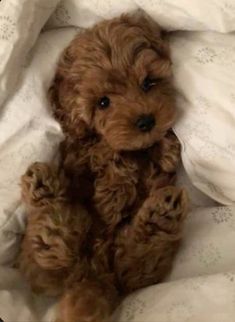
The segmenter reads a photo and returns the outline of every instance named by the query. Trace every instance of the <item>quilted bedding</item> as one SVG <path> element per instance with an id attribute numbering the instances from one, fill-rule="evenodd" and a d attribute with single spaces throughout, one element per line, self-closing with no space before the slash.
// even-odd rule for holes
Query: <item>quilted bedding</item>
<path id="1" fill-rule="evenodd" d="M 25 214 L 19 198 L 19 178 L 30 163 L 36 160 L 45 161 L 55 159 L 58 145 L 63 138 L 60 128 L 51 115 L 46 93 L 54 72 L 57 59 L 61 51 L 80 29 L 91 26 L 97 21 L 141 8 L 149 14 L 165 28 L 171 31 L 171 43 L 175 82 L 178 93 L 177 99 L 180 116 L 174 129 L 182 144 L 182 166 L 179 177 L 179 184 L 187 186 L 191 196 L 192 206 L 185 228 L 185 238 L 170 275 L 164 283 L 138 291 L 125 300 L 114 316 L 114 322 L 231 322 L 235 321 L 235 167 L 235 32 L 235 0 L 128 0 L 124 1 L 104 0 L 0 0 L 0 7 L 0 317 L 6 322 L 52 322 L 56 305 L 56 300 L 33 294 L 20 274 L 12 266 L 25 226 Z"/>

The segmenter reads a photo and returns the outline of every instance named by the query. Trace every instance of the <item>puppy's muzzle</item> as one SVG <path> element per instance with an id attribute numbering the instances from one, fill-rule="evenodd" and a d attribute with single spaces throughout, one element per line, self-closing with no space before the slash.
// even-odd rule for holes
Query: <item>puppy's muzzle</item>
<path id="1" fill-rule="evenodd" d="M 153 115 L 151 114 L 143 114 L 145 115 L 141 115 L 136 122 L 136 127 L 142 132 L 150 132 L 153 128 L 155 125 L 155 119 Z"/>

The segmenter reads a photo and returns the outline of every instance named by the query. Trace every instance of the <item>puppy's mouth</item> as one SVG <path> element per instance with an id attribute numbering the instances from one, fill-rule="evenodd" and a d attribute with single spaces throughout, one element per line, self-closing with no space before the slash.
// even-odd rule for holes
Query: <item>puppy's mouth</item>
<path id="1" fill-rule="evenodd" d="M 168 131 L 171 129 L 174 122 L 170 121 L 165 124 L 160 128 L 156 123 L 156 121 L 154 121 L 154 125 L 152 127 L 152 123 L 151 125 L 146 131 L 145 127 L 143 131 L 137 131 L 133 136 L 133 138 L 130 142 L 130 150 L 139 150 L 146 149 L 150 147 L 156 143 L 162 140 Z"/>
<path id="2" fill-rule="evenodd" d="M 167 132 L 172 126 L 174 122 L 173 120 L 166 120 L 166 122 L 162 122 L 162 119 L 157 122 L 157 118 L 151 114 L 145 115 L 138 117 L 132 122 L 124 120 L 125 121 L 114 122 L 110 124 L 104 133 L 102 133 L 108 143 L 112 148 L 117 151 L 133 151 L 146 149 L 150 147 L 161 140 L 165 136 Z"/>
<path id="3" fill-rule="evenodd" d="M 116 136 L 117 140 L 111 140 L 113 141 L 107 140 L 108 142 L 114 150 L 119 151 L 134 151 L 143 150 L 148 148 L 160 141 L 161 141 L 164 136 L 165 136 L 168 129 L 165 131 L 159 131 L 155 128 L 151 130 L 153 131 L 147 132 L 139 133 L 134 132 L 130 134 L 117 137 Z"/>
<path id="4" fill-rule="evenodd" d="M 140 134 L 136 139 L 136 149 L 133 145 L 133 150 L 144 149 L 146 149 L 150 147 L 156 143 L 162 140 L 162 139 L 166 134 L 167 131 L 161 132 L 163 131 L 159 132 L 158 130 L 152 130 L 152 132 L 144 134 L 140 136 Z"/>
<path id="5" fill-rule="evenodd" d="M 159 133 L 158 129 L 157 131 L 156 121 L 153 115 L 151 114 L 149 115 L 144 115 L 138 118 L 134 125 L 133 130 L 132 140 L 130 140 L 128 145 L 130 145 L 130 150 L 136 150 L 149 148 L 151 146 L 159 140 L 160 140 L 163 135 L 163 133 Z"/>

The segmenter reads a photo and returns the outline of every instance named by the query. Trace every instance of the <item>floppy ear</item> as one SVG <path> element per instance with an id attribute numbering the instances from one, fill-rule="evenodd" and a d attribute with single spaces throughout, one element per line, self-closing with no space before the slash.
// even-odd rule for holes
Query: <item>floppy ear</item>
<path id="1" fill-rule="evenodd" d="M 137 10 L 135 13 L 131 14 L 124 14 L 122 17 L 123 21 L 131 26 L 139 27 L 144 33 L 146 38 L 149 40 L 152 45 L 153 49 L 158 53 L 160 57 L 164 59 L 165 58 L 169 60 L 170 58 L 170 51 L 168 42 L 166 38 L 166 32 L 164 32 L 156 22 L 150 17 L 140 10 Z"/>
<path id="2" fill-rule="evenodd" d="M 63 131 L 68 135 L 73 136 L 75 135 L 78 138 L 83 138 L 90 134 L 90 130 L 83 120 L 79 117 L 78 108 L 76 100 L 79 95 L 78 87 L 79 79 L 79 75 L 74 67 L 74 64 L 76 55 L 75 48 L 78 36 L 71 43 L 64 51 L 61 56 L 59 60 L 55 76 L 51 86 L 48 93 L 49 99 L 53 109 L 54 115 L 62 127 Z"/>

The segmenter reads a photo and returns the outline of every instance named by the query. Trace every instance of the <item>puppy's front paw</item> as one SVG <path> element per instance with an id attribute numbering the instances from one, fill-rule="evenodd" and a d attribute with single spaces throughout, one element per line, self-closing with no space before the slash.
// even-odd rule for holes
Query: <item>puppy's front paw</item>
<path id="1" fill-rule="evenodd" d="M 175 172 L 178 165 L 180 159 L 180 155 L 181 147 L 179 142 L 176 136 L 172 133 L 170 133 L 162 140 L 161 145 L 161 153 L 159 164 L 161 168 L 164 172 L 170 173 Z"/>
<path id="2" fill-rule="evenodd" d="M 186 216 L 188 207 L 188 199 L 186 191 L 183 189 L 178 188 L 174 186 L 169 186 L 164 188 L 154 191 L 151 195 L 146 201 L 144 205 L 145 211 L 148 211 L 148 216 L 147 223 L 152 226 L 152 229 L 156 224 L 156 228 L 161 229 L 166 232 L 175 232 L 180 229 L 183 222 Z"/>
<path id="3" fill-rule="evenodd" d="M 35 206 L 42 206 L 46 204 L 48 200 L 55 198 L 63 197 L 65 190 L 65 184 L 63 188 L 61 184 L 61 179 L 56 169 L 54 169 L 45 163 L 36 162 L 31 165 L 21 179 L 22 197 L 25 202 L 30 205 Z"/>
<path id="4" fill-rule="evenodd" d="M 166 218 L 168 220 L 174 219 L 180 222 L 181 221 L 185 218 L 186 212 L 187 212 L 188 200 L 187 194 L 185 190 L 174 186 L 169 186 L 158 190 L 157 195 L 157 203 L 156 212 L 158 216 L 162 216 Z"/>

